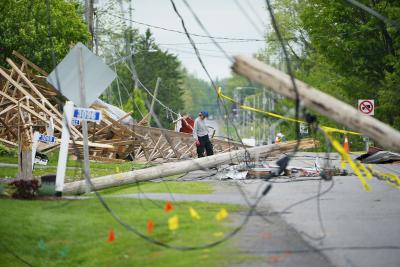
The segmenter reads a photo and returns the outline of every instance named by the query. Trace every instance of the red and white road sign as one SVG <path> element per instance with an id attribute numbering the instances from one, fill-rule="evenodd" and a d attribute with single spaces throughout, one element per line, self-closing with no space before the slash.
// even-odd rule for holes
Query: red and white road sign
<path id="1" fill-rule="evenodd" d="M 374 108 L 375 110 L 374 100 L 368 99 L 364 100 L 358 100 L 358 110 L 363 114 L 370 115 L 374 115 Z"/>

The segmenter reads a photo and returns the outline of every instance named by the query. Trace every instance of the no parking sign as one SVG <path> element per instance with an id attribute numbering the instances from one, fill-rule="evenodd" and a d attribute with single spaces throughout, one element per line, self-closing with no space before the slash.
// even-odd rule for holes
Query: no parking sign
<path id="1" fill-rule="evenodd" d="M 374 108 L 375 110 L 374 100 L 369 99 L 366 99 L 362 100 L 358 100 L 358 109 L 362 114 L 369 115 L 374 115 Z"/>

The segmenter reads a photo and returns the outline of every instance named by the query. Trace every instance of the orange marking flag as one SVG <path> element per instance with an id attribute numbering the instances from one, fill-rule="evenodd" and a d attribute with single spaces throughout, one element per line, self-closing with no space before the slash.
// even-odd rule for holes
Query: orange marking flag
<path id="1" fill-rule="evenodd" d="M 151 234 L 153 232 L 154 228 L 154 224 L 153 220 L 148 220 L 147 225 L 147 230 L 148 234 Z"/>
<path id="2" fill-rule="evenodd" d="M 167 201 L 165 205 L 164 210 L 165 212 L 169 212 L 173 210 L 173 206 L 171 202 L 169 201 Z"/>
<path id="3" fill-rule="evenodd" d="M 111 243 L 115 240 L 115 233 L 113 229 L 110 229 L 108 235 L 108 242 Z"/>

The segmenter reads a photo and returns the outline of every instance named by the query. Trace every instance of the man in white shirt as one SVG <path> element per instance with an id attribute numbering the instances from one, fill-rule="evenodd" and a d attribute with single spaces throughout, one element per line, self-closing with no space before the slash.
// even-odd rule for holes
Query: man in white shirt
<path id="1" fill-rule="evenodd" d="M 205 118 L 209 116 L 207 111 L 203 111 L 199 113 L 199 117 L 195 119 L 193 130 L 193 136 L 195 140 L 197 148 L 197 153 L 199 158 L 204 157 L 204 150 L 206 150 L 207 157 L 208 156 L 213 155 L 213 149 L 212 144 L 209 137 L 208 127 L 205 123 Z"/>

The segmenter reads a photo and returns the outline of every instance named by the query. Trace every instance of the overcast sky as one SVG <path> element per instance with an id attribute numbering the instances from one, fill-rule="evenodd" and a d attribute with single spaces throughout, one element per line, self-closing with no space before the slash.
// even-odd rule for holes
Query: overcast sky
<path id="1" fill-rule="evenodd" d="M 192 8 L 197 14 L 204 25 L 213 36 L 234 38 L 263 39 L 262 32 L 265 28 L 265 24 L 268 18 L 264 0 L 236 0 L 242 8 L 238 7 L 234 0 L 187 0 Z M 134 10 L 132 19 L 141 22 L 176 30 L 183 31 L 181 23 L 179 19 L 175 13 L 169 0 L 133 0 L 133 6 Z M 196 74 L 199 78 L 207 79 L 206 75 L 196 57 L 185 35 L 159 29 L 151 28 L 156 41 L 162 49 L 177 54 L 182 63 L 189 72 Z M 225 78 L 230 76 L 230 63 L 218 49 L 212 44 L 200 44 L 203 42 L 211 42 L 210 38 L 192 37 L 197 44 L 205 65 L 213 78 Z M 252 55 L 264 47 L 264 42 L 241 42 L 223 43 L 228 40 L 219 40 L 223 48 L 231 55 L 240 54 Z M 181 0 L 175 0 L 177 7 L 184 19 L 189 32 L 201 34 L 205 34 L 198 25 L 193 17 Z M 142 34 L 148 27 L 134 23 L 133 26 L 140 29 Z M 256 27 L 245 17 L 244 13 L 249 14 Z"/>

